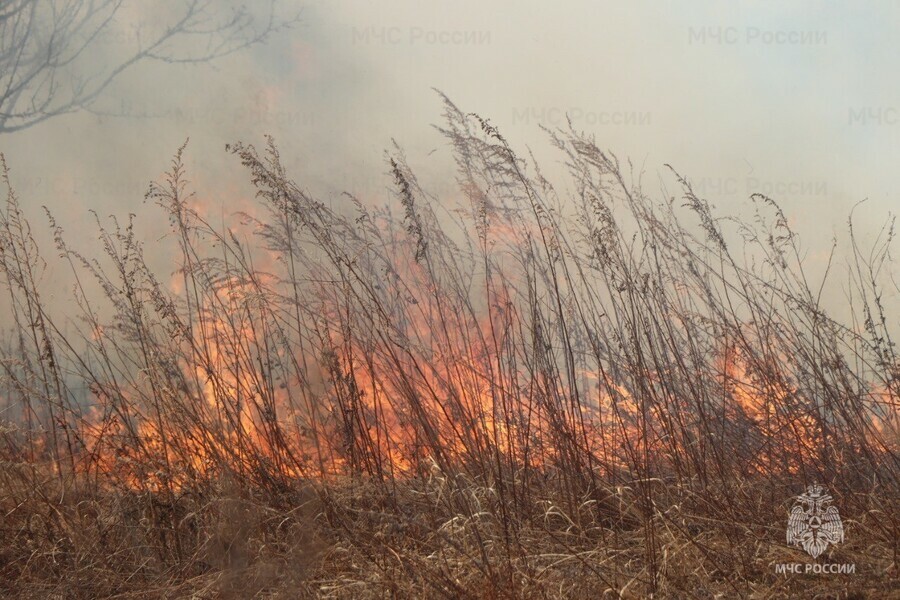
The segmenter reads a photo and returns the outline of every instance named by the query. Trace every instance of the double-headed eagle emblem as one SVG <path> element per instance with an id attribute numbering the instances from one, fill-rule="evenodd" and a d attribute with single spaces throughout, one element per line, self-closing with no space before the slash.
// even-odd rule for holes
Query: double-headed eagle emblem
<path id="1" fill-rule="evenodd" d="M 798 496 L 788 518 L 787 535 L 787 544 L 801 547 L 815 559 L 830 545 L 843 542 L 844 534 L 842 522 L 839 515 L 838 509 L 830 504 L 833 499 L 827 492 L 825 488 L 819 485 L 809 485 L 805 493 Z"/>

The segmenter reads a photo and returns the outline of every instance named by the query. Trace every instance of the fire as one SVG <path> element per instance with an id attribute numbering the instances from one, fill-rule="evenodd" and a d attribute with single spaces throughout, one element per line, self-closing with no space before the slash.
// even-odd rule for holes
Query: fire
<path id="1" fill-rule="evenodd" d="M 796 387 L 787 382 L 775 365 L 777 361 L 771 360 L 765 362 L 766 376 L 761 376 L 753 373 L 748 359 L 732 346 L 726 350 L 720 359 L 724 386 L 737 413 L 739 426 L 747 427 L 746 448 L 739 449 L 747 454 L 752 469 L 758 473 L 771 473 L 786 456 L 794 456 L 794 462 L 786 465 L 787 471 L 794 474 L 798 471 L 802 460 L 813 457 L 821 441 L 820 421 L 816 419 Z M 778 361 L 783 363 L 785 357 L 779 357 Z"/>
<path id="2" fill-rule="evenodd" d="M 581 362 L 568 386 L 550 374 L 562 364 L 550 348 L 519 356 L 524 363 L 546 354 L 544 368 L 524 368 L 511 362 L 509 348 L 529 348 L 517 292 L 500 279 L 482 281 L 488 300 L 480 307 L 461 305 L 414 261 L 405 264 L 405 291 L 381 309 L 385 312 L 348 311 L 341 300 L 346 288 L 323 286 L 313 293 L 319 313 L 319 356 L 296 356 L 298 348 L 274 330 L 278 314 L 270 299 L 278 297 L 277 257 L 267 256 L 255 278 L 223 277 L 202 293 L 193 293 L 191 325 L 174 359 L 175 373 L 146 373 L 138 387 L 113 398 L 97 389 L 96 404 L 84 419 L 81 471 L 103 475 L 131 489 L 176 490 L 232 470 L 250 477 L 334 477 L 360 471 L 391 477 L 411 476 L 435 463 L 474 465 L 492 456 L 515 467 L 548 468 L 565 458 L 568 435 L 607 469 L 627 469 L 646 457 L 665 467 L 665 457 L 689 452 L 690 439 L 673 435 L 672 415 L 660 410 L 667 392 L 665 372 L 612 373 L 607 365 Z M 704 384 L 720 405 L 708 407 L 736 432 L 721 431 L 726 450 L 745 458 L 748 470 L 763 474 L 781 469 L 793 474 L 815 457 L 822 440 L 822 421 L 800 389 L 778 371 L 778 360 L 754 360 L 730 344 L 710 364 L 716 367 Z M 882 439 L 899 439 L 896 410 L 872 419 L 871 430 Z M 301 359 L 314 365 L 291 376 L 284 366 Z M 703 437 L 701 422 L 686 423 L 685 429 L 695 440 Z M 187 306 L 185 285 L 177 278 L 171 290 Z M 673 411 L 690 410 L 687 398 L 671 398 Z M 888 406 L 888 390 L 875 393 Z M 107 334 L 103 328 L 96 328 L 95 340 Z"/>
<path id="3" fill-rule="evenodd" d="M 564 440 L 570 434 L 607 469 L 626 469 L 645 456 L 664 464 L 663 457 L 688 450 L 689 441 L 673 435 L 672 415 L 660 411 L 660 398 L 666 396 L 665 373 L 635 372 L 619 382 L 606 365 L 582 363 L 569 386 L 546 370 L 560 368 L 551 351 L 544 369 L 523 369 L 509 361 L 509 347 L 527 347 L 531 340 L 518 327 L 526 320 L 514 291 L 500 279 L 483 281 L 487 299 L 482 307 L 460 305 L 414 261 L 405 264 L 407 297 L 396 298 L 383 314 L 345 310 L 339 286 L 324 286 L 312 295 L 320 312 L 319 355 L 301 357 L 317 365 L 292 377 L 285 371 L 298 349 L 274 333 L 275 308 L 269 302 L 281 281 L 273 274 L 278 260 L 270 255 L 254 278 L 224 277 L 202 294 L 192 295 L 193 317 L 189 335 L 175 361 L 178 373 L 166 375 L 183 386 L 136 390 L 116 401 L 102 396 L 86 420 L 83 470 L 110 474 L 127 487 L 153 490 L 176 489 L 230 470 L 261 477 L 273 472 L 284 478 L 331 477 L 358 471 L 394 477 L 412 475 L 433 462 L 473 464 L 493 455 L 508 463 L 542 469 L 564 459 Z M 750 469 L 761 474 L 782 468 L 797 473 L 803 460 L 812 460 L 822 440 L 821 421 L 799 396 L 800 391 L 779 374 L 773 360 L 760 366 L 730 345 L 712 363 L 718 370 L 706 383 L 719 397 L 725 420 L 746 433 L 733 439 L 730 450 L 746 458 Z M 880 436 L 896 438 L 896 413 L 871 423 Z M 171 292 L 184 300 L 186 287 L 178 279 Z M 696 439 L 702 436 L 700 424 L 686 424 Z M 683 410 L 686 399 L 674 398 L 673 410 Z M 131 413 L 113 410 L 117 406 L 130 406 Z M 785 456 L 795 456 L 795 462 L 784 464 Z"/>
<path id="4" fill-rule="evenodd" d="M 124 291 L 107 286 L 120 311 L 112 322 L 94 325 L 86 337 L 96 357 L 118 357 L 91 377 L 92 409 L 60 419 L 77 459 L 77 472 L 132 489 L 170 492 L 232 473 L 271 486 L 302 478 L 326 479 L 364 474 L 381 480 L 422 475 L 435 466 L 483 472 L 571 471 L 617 477 L 704 471 L 712 462 L 733 460 L 744 475 L 795 474 L 826 459 L 828 449 L 855 450 L 841 431 L 860 431 L 871 446 L 893 452 L 899 436 L 895 389 L 874 387 L 861 377 L 855 388 L 833 386 L 869 414 L 836 411 L 802 375 L 784 340 L 766 337 L 748 325 L 694 323 L 670 303 L 674 297 L 702 306 L 685 281 L 671 281 L 607 264 L 624 256 L 595 249 L 579 269 L 598 269 L 606 286 L 599 291 L 562 273 L 573 250 L 547 210 L 531 221 L 475 207 L 470 256 L 444 237 L 445 248 L 426 245 L 429 219 L 416 213 L 410 186 L 395 162 L 397 180 L 405 183 L 407 228 L 398 228 L 387 210 L 345 218 L 304 197 L 309 214 L 284 200 L 302 193 L 289 185 L 270 193 L 270 215 L 248 207 L 242 214 L 251 231 L 217 230 L 208 223 L 209 199 L 180 200 L 178 182 L 156 196 L 171 216 L 182 260 L 166 286 L 131 262 L 123 267 Z M 600 236 L 608 244 L 615 231 L 609 214 Z M 300 241 L 294 228 L 313 232 Z M 727 344 L 717 339 L 722 331 L 730 332 Z M 683 343 L 695 339 L 689 356 Z M 245 240 L 262 238 L 260 248 Z"/>

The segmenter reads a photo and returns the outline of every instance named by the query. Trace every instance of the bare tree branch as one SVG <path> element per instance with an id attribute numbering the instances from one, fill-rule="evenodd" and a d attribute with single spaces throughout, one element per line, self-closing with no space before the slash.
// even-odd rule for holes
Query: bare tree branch
<path id="1" fill-rule="evenodd" d="M 159 23 L 141 22 L 128 31 L 135 45 L 118 56 L 103 52 L 103 40 L 122 32 L 121 18 L 128 10 L 127 0 L 0 0 L 0 134 L 24 129 L 53 117 L 89 108 L 119 76 L 138 63 L 156 61 L 170 64 L 205 63 L 234 53 L 264 41 L 273 33 L 296 22 L 296 17 L 282 21 L 277 14 L 277 0 L 267 0 L 255 4 L 252 12 L 243 6 L 230 6 L 205 0 L 181 0 L 163 4 Z"/>

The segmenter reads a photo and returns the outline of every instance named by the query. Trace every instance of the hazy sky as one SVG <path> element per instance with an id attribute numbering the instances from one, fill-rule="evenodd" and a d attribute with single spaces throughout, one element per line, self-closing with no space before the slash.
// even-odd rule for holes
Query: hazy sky
<path id="1" fill-rule="evenodd" d="M 293 177 L 326 196 L 345 189 L 364 197 L 381 195 L 388 184 L 382 155 L 393 139 L 406 148 L 410 161 L 439 185 L 448 149 L 431 125 L 440 122 L 441 105 L 432 88 L 441 89 L 462 108 L 490 118 L 517 149 L 527 144 L 552 160 L 540 125 L 561 126 L 568 112 L 577 128 L 595 133 L 599 144 L 642 167 L 652 184 L 670 162 L 724 213 L 748 206 L 747 195 L 760 190 L 778 199 L 810 245 L 824 244 L 843 227 L 853 203 L 870 198 L 857 215 L 870 230 L 898 206 L 897 165 L 900 154 L 900 38 L 896 34 L 900 5 L 894 2 L 536 2 L 383 0 L 378 2 L 332 0 L 289 4 L 287 9 L 302 11 L 300 24 L 264 45 L 209 65 L 184 67 L 149 63 L 128 72 L 97 106 L 105 111 L 130 113 L 128 118 L 81 113 L 59 117 L 0 139 L 20 195 L 34 216 L 45 203 L 70 227 L 87 222 L 88 207 L 104 214 L 137 212 L 151 232 L 159 213 L 142 201 L 148 182 L 162 174 L 176 148 L 189 136 L 188 165 L 198 193 L 233 206 L 247 190 L 245 173 L 223 145 L 237 140 L 261 144 L 265 132 L 275 135 Z M 119 34 L 103 40 L 110 57 L 134 44 L 128 21 L 119 22 Z M 128 12 L 136 19 L 153 17 L 149 1 Z"/>

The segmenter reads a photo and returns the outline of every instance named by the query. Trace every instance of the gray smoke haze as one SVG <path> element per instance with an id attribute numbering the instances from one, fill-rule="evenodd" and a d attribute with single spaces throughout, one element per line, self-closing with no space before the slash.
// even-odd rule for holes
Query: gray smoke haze
<path id="1" fill-rule="evenodd" d="M 517 150 L 529 146 L 552 169 L 561 167 L 541 128 L 564 126 L 567 118 L 640 171 L 650 192 L 670 163 L 724 214 L 745 211 L 750 193 L 763 192 L 779 201 L 814 257 L 826 254 L 833 234 L 843 235 L 849 211 L 860 199 L 869 199 L 856 213 L 861 229 L 872 235 L 897 203 L 896 166 L 900 153 L 900 80 L 896 76 L 900 47 L 893 25 L 900 21 L 900 5 L 888 1 L 869 3 L 864 11 L 825 2 L 472 2 L 425 3 L 408 0 L 383 2 L 327 1 L 282 4 L 283 16 L 300 12 L 300 23 L 263 43 L 205 65 L 145 63 L 123 74 L 88 111 L 59 116 L 0 138 L 0 147 L 12 171 L 12 182 L 36 225 L 44 223 L 39 206 L 46 205 L 86 249 L 93 236 L 89 208 L 102 215 L 135 213 L 149 244 L 165 231 L 158 211 L 143 199 L 149 180 L 160 178 L 176 148 L 188 138 L 188 175 L 199 197 L 224 214 L 240 209 L 252 192 L 236 158 L 223 150 L 227 142 L 263 143 L 264 134 L 273 134 L 292 177 L 311 190 L 333 200 L 345 189 L 364 199 L 383 199 L 389 182 L 382 154 L 394 138 L 436 191 L 451 190 L 452 171 L 446 144 L 430 125 L 440 121 L 441 103 L 432 88 L 441 90 L 462 108 L 490 119 Z M 162 3 L 134 2 L 103 40 L 102 58 L 125 53 L 136 43 L 134 22 L 154 21 Z"/>

